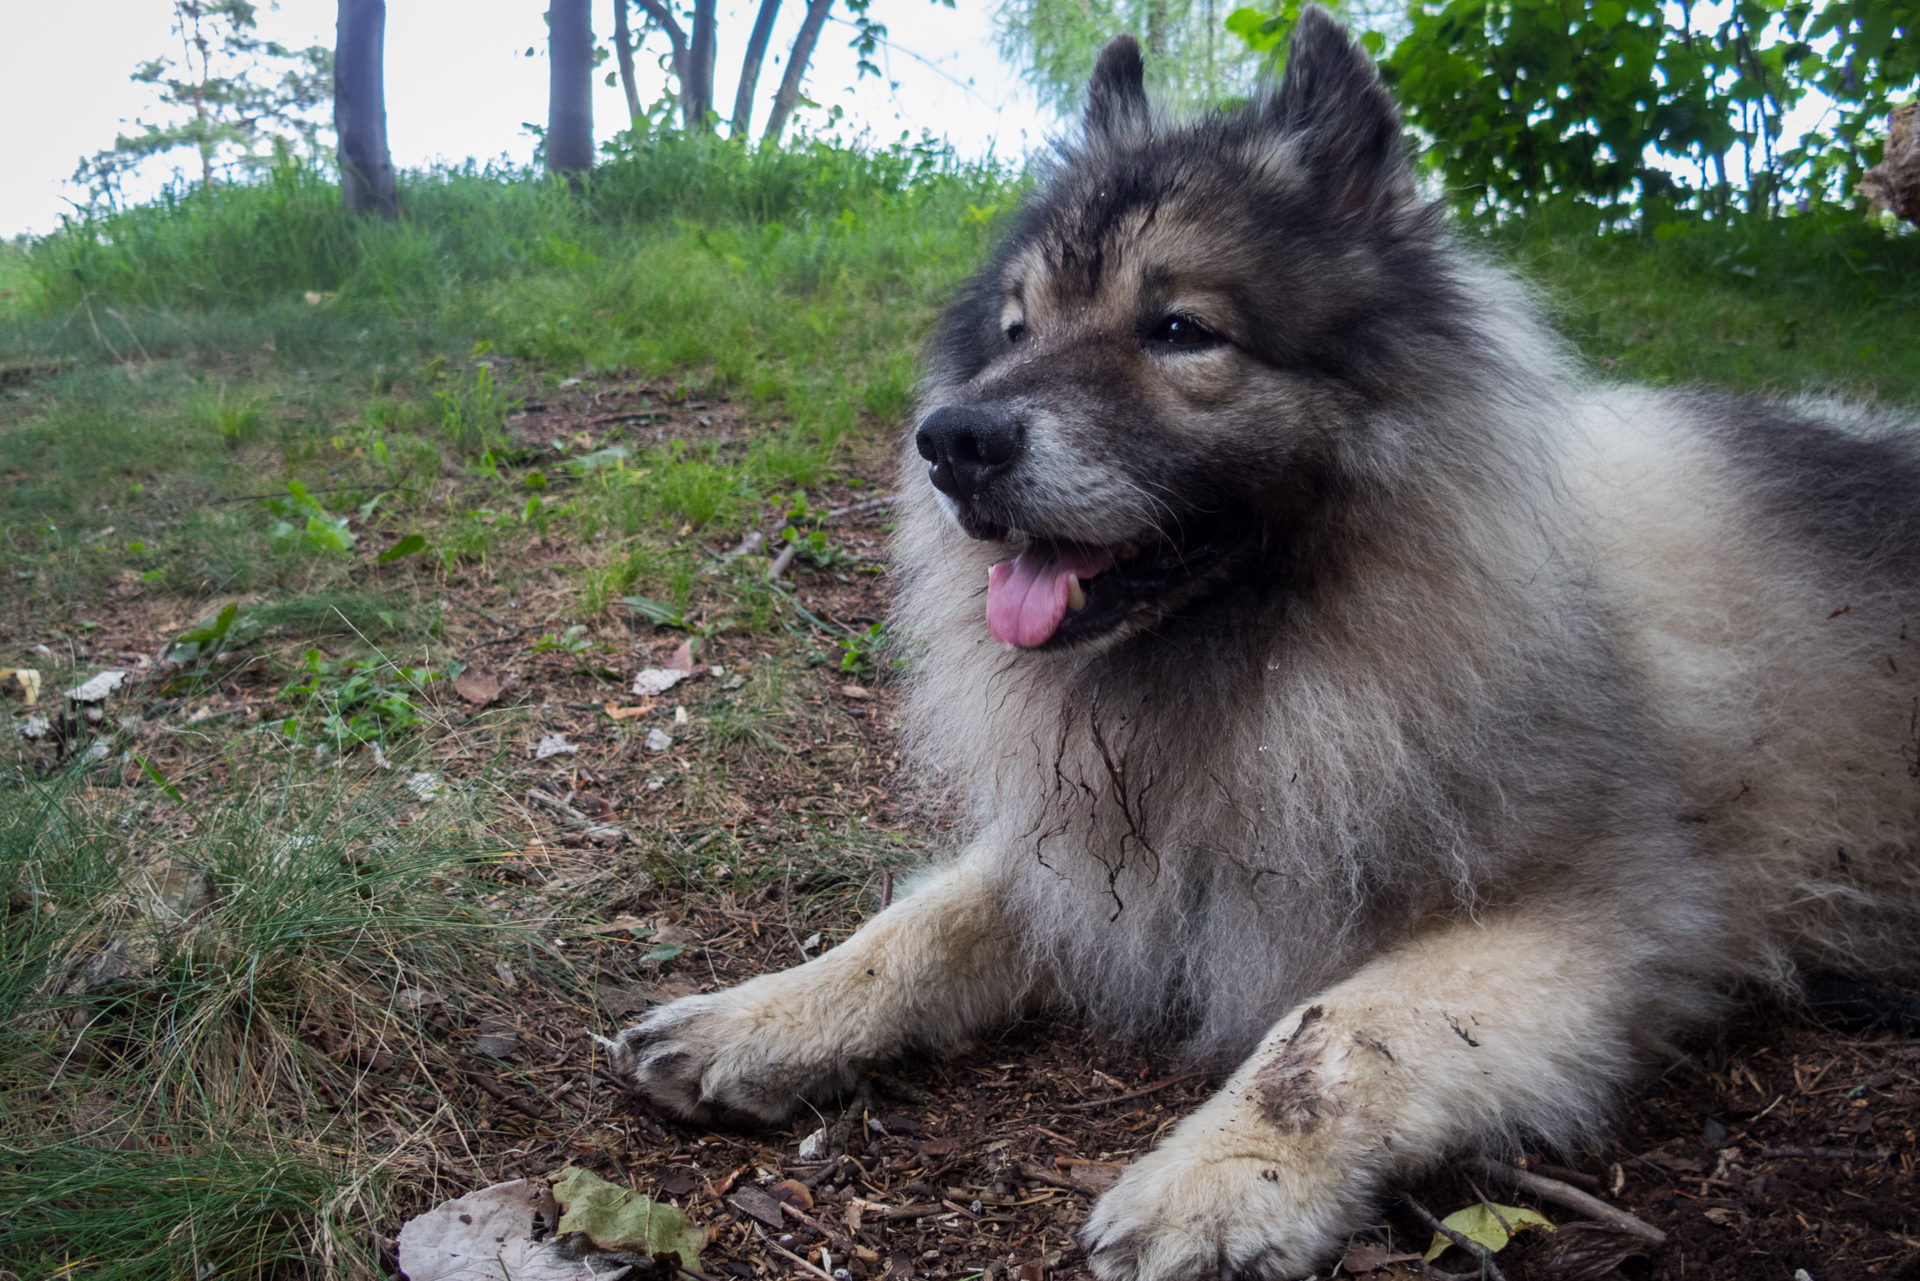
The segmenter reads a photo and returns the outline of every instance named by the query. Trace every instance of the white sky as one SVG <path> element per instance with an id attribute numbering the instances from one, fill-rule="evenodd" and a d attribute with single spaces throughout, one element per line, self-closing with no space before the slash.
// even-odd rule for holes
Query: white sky
<path id="1" fill-rule="evenodd" d="M 153 91 L 127 79 L 141 61 L 175 52 L 168 0 L 109 0 L 48 4 L 6 0 L 0 10 L 0 174 L 0 237 L 50 231 L 80 192 L 67 183 L 80 157 L 108 147 L 137 115 L 156 119 Z M 438 160 L 530 158 L 533 142 L 521 123 L 545 123 L 548 76 L 543 0 L 388 0 L 386 82 L 390 143 L 396 165 L 414 167 Z M 852 122 L 884 141 L 926 129 L 949 140 L 966 156 L 1022 156 L 1054 130 L 1055 123 L 999 58 L 993 41 L 990 0 L 958 0 L 954 10 L 923 0 L 874 0 L 869 16 L 888 25 L 891 45 L 876 58 L 888 78 L 856 80 L 851 27 L 832 22 L 823 30 L 807 80 L 807 95 L 820 104 L 840 103 Z M 334 43 L 335 0 L 281 0 L 276 8 L 260 6 L 260 34 L 294 47 Z M 715 107 L 730 111 L 745 39 L 758 6 L 754 0 L 723 0 Z M 784 0 L 759 87 L 755 137 L 784 69 L 784 55 L 804 14 L 806 0 Z M 624 94 L 595 76 L 595 134 L 603 139 L 627 124 Z M 643 104 L 659 97 L 664 77 L 656 64 L 665 40 L 656 34 L 636 67 Z M 611 0 L 594 0 L 594 34 L 608 42 L 612 23 Z M 151 176 L 154 186 L 165 179 L 170 161 Z"/>

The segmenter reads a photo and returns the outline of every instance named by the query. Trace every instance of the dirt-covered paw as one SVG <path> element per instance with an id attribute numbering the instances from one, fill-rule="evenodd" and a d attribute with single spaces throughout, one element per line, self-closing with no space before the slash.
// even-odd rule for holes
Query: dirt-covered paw
<path id="1" fill-rule="evenodd" d="M 1226 1281 L 1230 1278 L 1272 1281 L 1308 1276 L 1341 1240 L 1339 1218 L 1307 1185 L 1313 1180 L 1287 1174 L 1274 1162 L 1247 1155 L 1204 1156 L 1187 1145 L 1174 1145 L 1147 1156 L 1097 1201 L 1081 1234 L 1095 1274 L 1104 1281 Z"/>

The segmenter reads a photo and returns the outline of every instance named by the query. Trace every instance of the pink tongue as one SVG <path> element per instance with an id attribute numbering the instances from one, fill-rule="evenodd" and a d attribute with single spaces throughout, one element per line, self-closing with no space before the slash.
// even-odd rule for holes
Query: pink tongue
<path id="1" fill-rule="evenodd" d="M 1012 560 L 992 565 L 989 574 L 987 614 L 988 628 L 995 639 L 1027 649 L 1043 645 L 1055 632 L 1066 612 L 1069 593 L 1068 576 L 1073 575 L 1084 581 L 1112 565 L 1115 558 L 1108 549 L 1074 544 L 1035 544 Z"/>

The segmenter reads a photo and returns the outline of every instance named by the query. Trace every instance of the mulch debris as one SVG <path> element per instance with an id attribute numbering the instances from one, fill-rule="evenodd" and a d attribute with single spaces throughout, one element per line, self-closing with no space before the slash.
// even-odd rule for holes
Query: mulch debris
<path id="1" fill-rule="evenodd" d="M 317 1018 L 300 1031 L 344 1068 L 330 1099 L 375 1155 L 388 1155 L 395 1219 L 370 1228 L 389 1241 L 407 1216 L 486 1184 L 580 1166 L 679 1206 L 715 1234 L 704 1257 L 708 1277 L 951 1278 L 982 1274 L 1020 1281 L 1088 1274 L 1076 1233 L 1093 1198 L 1217 1085 L 1153 1047 L 1108 1040 L 1076 1028 L 1031 1020 L 932 1060 L 898 1065 L 856 1097 L 777 1129 L 747 1132 L 682 1125 L 614 1083 L 595 1042 L 656 1004 L 801 962 L 850 931 L 877 906 L 893 866 L 868 846 L 887 841 L 902 859 L 941 838 L 899 767 L 893 695 L 883 672 L 852 679 L 824 656 L 798 666 L 808 635 L 722 633 L 696 655 L 704 671 L 649 700 L 627 690 L 636 669 L 670 664 L 686 637 L 638 622 L 600 625 L 618 679 L 532 643 L 568 612 L 563 546 L 534 544 L 505 599 L 483 573 L 449 584 L 438 651 L 468 659 L 468 676 L 438 693 L 449 729 L 433 754 L 449 778 L 483 769 L 504 740 L 520 800 L 499 821 L 517 847 L 500 858 L 486 906 L 550 929 L 572 976 L 528 952 L 455 992 L 404 990 L 395 1004 L 417 1030 L 414 1045 L 375 1044 Z M 1626 1210 L 1667 1233 L 1667 1243 L 1620 1262 L 1618 1275 L 1653 1280 L 1919 1278 L 1920 1039 L 1824 1027 L 1804 1010 L 1757 1003 L 1638 1094 L 1607 1138 L 1583 1153 L 1529 1153 L 1526 1165 Z M 158 664 L 188 619 L 179 602 L 126 587 L 103 600 L 85 637 L 60 639 L 65 657 L 133 672 L 121 704 L 144 708 L 146 757 L 195 796 L 223 785 L 222 767 L 188 770 L 204 733 L 233 732 L 268 715 L 274 689 L 262 662 L 244 664 L 210 693 L 166 699 Z M 511 426 L 522 443 L 699 440 L 725 446 L 748 429 L 738 409 L 638 384 L 615 392 L 561 388 L 524 405 Z M 782 663 L 796 670 L 791 712 L 769 723 L 779 750 L 720 746 L 701 729 L 702 706 L 732 678 Z M 834 539 L 872 567 L 883 563 L 892 461 L 879 451 L 843 470 L 814 500 L 834 509 Z M 879 571 L 821 572 L 795 564 L 793 598 L 831 627 L 859 629 L 886 617 L 888 582 Z M 1391 1200 L 1347 1257 L 1379 1278 L 1418 1277 L 1430 1233 L 1405 1204 Z M 1439 1217 L 1489 1196 L 1535 1205 L 1455 1164 L 1403 1190 Z M 1580 1276 L 1577 1254 L 1538 1231 L 1518 1237 L 1496 1260 L 1512 1281 Z M 682 873 L 700 855 L 759 869 L 760 889 L 748 894 Z M 775 873 L 794 840 L 845 840 L 841 864 Z M 107 785 L 149 786 L 139 767 L 102 775 Z M 535 761 L 535 744 L 556 734 L 574 749 Z M 1479 1275 L 1456 1247 L 1436 1266 Z M 831 1153 L 801 1155 L 814 1132 Z M 1561 1225 L 1578 1216 L 1541 1205 Z"/>

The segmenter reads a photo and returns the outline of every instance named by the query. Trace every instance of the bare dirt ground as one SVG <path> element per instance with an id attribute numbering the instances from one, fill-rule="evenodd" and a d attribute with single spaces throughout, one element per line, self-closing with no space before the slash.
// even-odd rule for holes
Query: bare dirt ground
<path id="1" fill-rule="evenodd" d="M 479 575 L 446 585 L 445 633 L 433 644 L 504 687 L 485 700 L 443 687 L 437 765 L 453 777 L 507 763 L 497 828 L 509 846 L 492 865 L 489 906 L 552 933 L 577 982 L 547 982 L 533 958 L 513 978 L 480 976 L 459 991 L 410 993 L 414 1035 L 399 1042 L 317 1017 L 301 1032 L 341 1067 L 329 1097 L 375 1154 L 391 1152 L 396 1219 L 366 1227 L 389 1242 L 404 1215 L 500 1179 L 545 1176 L 572 1162 L 678 1204 L 714 1233 L 703 1263 L 709 1277 L 961 1278 L 989 1272 L 1025 1281 L 1087 1275 L 1075 1232 L 1096 1194 L 1218 1083 L 1183 1071 L 1175 1047 L 1111 1042 L 1074 1025 L 1026 1022 L 933 1062 L 906 1063 L 854 1099 L 780 1129 L 742 1132 L 683 1125 L 615 1086 L 594 1041 L 660 1000 L 711 990 L 812 957 L 874 912 L 898 868 L 943 840 L 899 773 L 892 697 L 885 678 L 850 678 L 797 633 L 721 634 L 698 657 L 712 670 L 649 702 L 625 691 L 635 669 L 668 661 L 683 637 L 638 623 L 602 625 L 618 681 L 565 654 L 532 650 L 564 614 L 564 582 L 538 571 L 565 548 L 535 544 L 509 593 Z M 1626 1278 L 1919 1277 L 1920 1042 L 1911 1030 L 1824 1027 L 1806 1009 L 1751 1006 L 1644 1089 L 1606 1139 L 1585 1152 L 1532 1154 L 1528 1164 L 1660 1228 L 1668 1239 L 1620 1263 Z M 574 398 L 515 420 L 526 437 L 624 429 L 717 439 L 738 426 L 725 407 L 638 411 L 627 401 Z M 176 605 L 129 590 L 103 603 L 81 658 L 133 664 L 140 679 L 187 620 Z M 883 562 L 891 462 L 882 454 L 858 461 L 825 491 L 836 540 L 876 566 Z M 825 621 L 859 626 L 885 617 L 885 573 L 800 570 L 793 597 Z M 1341 1273 L 1413 1278 L 1432 1233 L 1397 1199 L 1349 1254 Z M 208 696 L 147 707 L 154 727 L 270 715 L 274 681 L 242 670 Z M 723 744 L 712 729 L 734 680 L 786 673 L 785 703 L 753 734 Z M 1477 1202 L 1541 1204 L 1459 1165 L 1400 1190 L 1439 1216 Z M 1602 1275 L 1549 1234 L 1521 1235 L 1495 1261 L 1511 1279 Z M 221 786 L 218 768 L 194 772 L 191 741 L 154 742 L 152 759 L 192 793 Z M 531 745 L 558 733 L 578 751 L 535 761 Z M 840 1155 L 803 1160 L 799 1144 L 817 1129 Z M 1481 1269 L 1455 1247 L 1436 1266 L 1477 1277 Z M 797 843 L 841 851 L 829 860 L 789 855 Z M 663 751 L 646 746 L 655 729 L 674 739 Z M 442 1102 L 466 1122 L 436 1125 Z M 1560 1225 L 1582 1217 L 1547 1204 Z M 120 783 L 146 785 L 131 766 Z"/>

